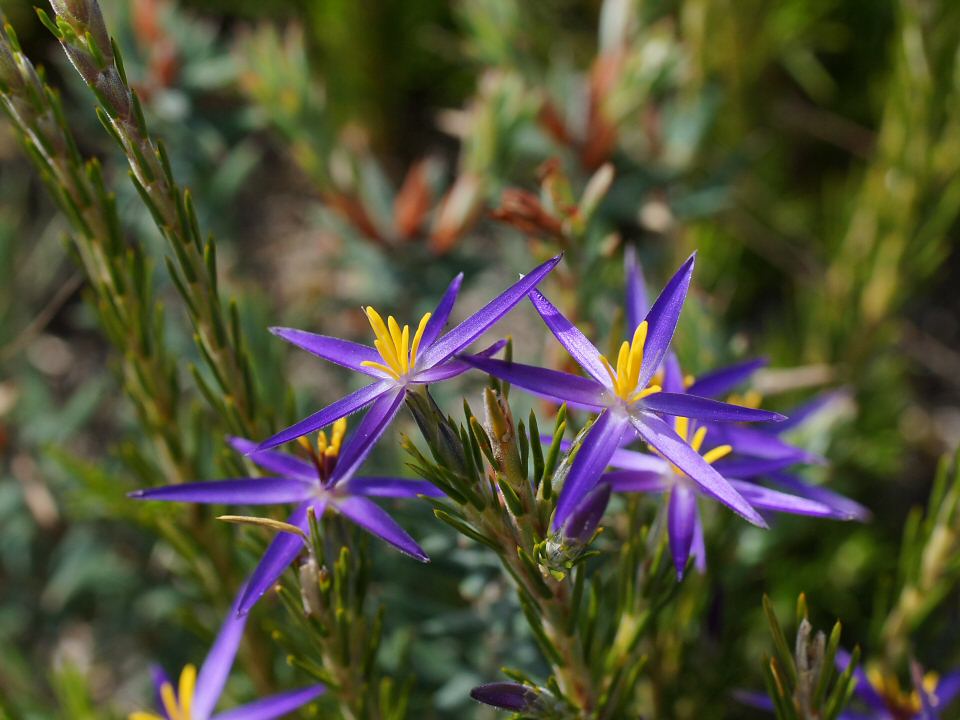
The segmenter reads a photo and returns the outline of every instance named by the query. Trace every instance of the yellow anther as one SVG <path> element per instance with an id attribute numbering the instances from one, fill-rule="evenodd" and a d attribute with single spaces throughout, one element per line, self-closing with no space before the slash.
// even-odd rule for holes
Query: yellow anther
<path id="1" fill-rule="evenodd" d="M 706 452 L 703 456 L 704 461 L 709 464 L 711 464 L 725 457 L 731 453 L 733 449 L 731 445 L 720 445 Z"/>
<path id="2" fill-rule="evenodd" d="M 695 376 L 688 374 L 683 377 L 684 388 L 687 389 L 693 385 L 695 381 Z"/>
<path id="3" fill-rule="evenodd" d="M 734 393 L 729 396 L 728 403 L 732 404 L 755 409 L 759 408 L 763 400 L 763 395 L 755 390 L 749 390 L 742 394 Z"/>
<path id="4" fill-rule="evenodd" d="M 697 452 L 699 452 L 707 433 L 707 428 L 703 426 L 697 429 L 690 443 L 691 447 Z"/>
<path id="5" fill-rule="evenodd" d="M 689 423 L 689 419 L 685 417 L 676 417 L 674 421 L 674 427 L 677 434 L 686 442 L 688 439 Z"/>
<path id="6" fill-rule="evenodd" d="M 194 665 L 188 664 L 183 669 L 179 678 L 178 690 L 175 694 L 172 684 L 165 681 L 160 688 L 160 697 L 164 712 L 169 720 L 192 720 L 192 705 L 196 686 L 197 670 Z M 164 720 L 161 716 L 151 713 L 138 711 L 129 714 L 128 720 Z"/>
<path id="7" fill-rule="evenodd" d="M 160 689 L 160 695 L 163 708 L 170 720 L 191 720 L 188 718 L 184 718 L 181 713 L 179 705 L 172 686 L 169 682 L 164 682 Z"/>
<path id="8" fill-rule="evenodd" d="M 319 431 L 317 438 L 317 450 L 320 455 L 323 455 L 327 449 L 329 444 L 327 436 L 325 431 Z"/>
<path id="9" fill-rule="evenodd" d="M 607 358 L 600 356 L 600 360 L 610 377 L 614 392 L 618 397 L 630 403 L 634 402 L 648 395 L 659 391 L 659 386 L 651 386 L 647 388 L 638 388 L 643 361 L 643 356 L 648 329 L 648 323 L 644 321 L 638 325 L 630 342 L 624 341 L 619 348 L 615 370 Z M 656 391 L 651 389 L 657 387 Z"/>
<path id="10" fill-rule="evenodd" d="M 428 313 L 422 317 L 411 342 L 409 325 L 400 326 L 393 316 L 389 316 L 385 323 L 380 315 L 371 307 L 366 307 L 365 311 L 375 336 L 374 346 L 384 362 L 362 361 L 361 365 L 382 371 L 394 380 L 398 380 L 410 372 L 415 366 L 420 343 L 428 321 L 431 315 Z"/>
<path id="11" fill-rule="evenodd" d="M 197 676 L 197 670 L 194 665 L 188 664 L 183 669 L 180 674 L 178 693 L 181 711 L 184 720 L 190 720 L 192 716 L 192 705 Z"/>
<path id="12" fill-rule="evenodd" d="M 331 433 L 331 439 L 330 446 L 337 454 L 339 451 L 347 429 L 347 418 L 339 418 L 333 425 Z"/>
<path id="13" fill-rule="evenodd" d="M 306 436 L 302 436 L 297 438 L 297 442 L 302 448 L 308 452 L 312 452 L 312 448 L 308 439 Z"/>
<path id="14" fill-rule="evenodd" d="M 650 395 L 663 391 L 660 385 L 650 385 L 647 387 L 642 389 L 631 395 L 628 401 L 629 403 L 633 403 Z"/>

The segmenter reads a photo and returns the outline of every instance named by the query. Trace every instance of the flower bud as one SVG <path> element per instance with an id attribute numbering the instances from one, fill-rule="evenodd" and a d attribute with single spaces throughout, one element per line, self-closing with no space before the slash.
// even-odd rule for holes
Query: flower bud
<path id="1" fill-rule="evenodd" d="M 470 692 L 471 698 L 479 702 L 502 709 L 517 712 L 531 711 L 538 699 L 539 695 L 534 689 L 518 683 L 503 682 L 485 684 L 474 688 Z"/>
<path id="2" fill-rule="evenodd" d="M 571 514 L 564 525 L 562 530 L 565 543 L 584 545 L 592 539 L 609 502 L 612 490 L 610 484 L 603 483 L 587 494 Z"/>

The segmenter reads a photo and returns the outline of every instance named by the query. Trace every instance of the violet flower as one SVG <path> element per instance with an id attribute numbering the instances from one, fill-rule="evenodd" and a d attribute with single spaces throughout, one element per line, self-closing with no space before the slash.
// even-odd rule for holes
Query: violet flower
<path id="1" fill-rule="evenodd" d="M 840 720 L 938 720 L 960 694 L 960 670 L 954 671 L 940 678 L 934 673 L 925 673 L 916 662 L 911 664 L 911 673 L 914 687 L 912 691 L 904 691 L 895 676 L 888 676 L 877 670 L 865 672 L 860 666 L 853 671 L 857 681 L 855 695 L 869 711 L 846 711 L 840 715 Z M 850 662 L 850 655 L 843 650 L 839 650 L 836 657 L 836 664 L 841 673 Z"/>
<path id="2" fill-rule="evenodd" d="M 622 343 L 615 368 L 579 330 L 536 290 L 530 291 L 530 299 L 554 335 L 588 374 L 589 378 L 527 365 L 474 356 L 464 358 L 477 368 L 538 394 L 568 402 L 600 413 L 576 455 L 559 497 L 553 523 L 555 529 L 561 528 L 572 511 L 595 485 L 626 434 L 635 432 L 694 481 L 705 493 L 722 502 L 749 521 L 766 528 L 765 521 L 742 495 L 697 453 L 661 418 L 661 414 L 720 421 L 777 421 L 785 418 L 777 413 L 740 407 L 683 393 L 666 392 L 650 382 L 665 356 L 673 336 L 691 278 L 694 260 L 692 255 L 669 282 L 642 322 L 637 325 L 631 341 Z"/>
<path id="3" fill-rule="evenodd" d="M 324 427 L 373 403 L 383 401 L 385 409 L 382 422 L 387 425 L 399 409 L 406 392 L 414 385 L 434 383 L 452 378 L 469 370 L 470 366 L 454 356 L 473 342 L 520 302 L 555 266 L 563 256 L 557 256 L 534 269 L 478 311 L 445 334 L 440 336 L 449 318 L 463 279 L 462 273 L 453 279 L 433 313 L 424 314 L 412 336 L 408 325 L 401 328 L 392 315 L 385 321 L 373 308 L 367 307 L 366 313 L 376 338 L 373 348 L 348 341 L 289 328 L 271 328 L 272 333 L 317 356 L 371 377 L 374 381 L 262 442 L 256 449 L 266 450 Z"/>
<path id="4" fill-rule="evenodd" d="M 368 498 L 373 497 L 405 498 L 420 495 L 443 496 L 432 484 L 423 481 L 394 477 L 354 475 L 385 428 L 383 420 L 393 408 L 394 398 L 382 397 L 376 401 L 347 442 L 340 448 L 347 420 L 342 419 L 335 424 L 329 442 L 325 432 L 320 432 L 316 450 L 309 448 L 312 462 L 275 451 L 256 450 L 256 443 L 240 438 L 231 438 L 230 443 L 234 449 L 249 456 L 254 463 L 277 475 L 273 477 L 228 479 L 166 486 L 136 491 L 130 496 L 139 499 L 189 502 L 208 504 L 263 505 L 298 503 L 287 522 L 308 533 L 308 511 L 311 507 L 318 518 L 327 510 L 339 513 L 363 529 L 418 560 L 428 562 L 429 558 L 416 542 L 381 508 Z M 273 540 L 251 577 L 239 603 L 240 612 L 247 612 L 274 583 L 301 551 L 303 540 L 298 534 L 280 533 Z"/>
<path id="5" fill-rule="evenodd" d="M 239 646 L 248 615 L 237 613 L 242 591 L 235 600 L 212 647 L 198 672 L 194 665 L 186 665 L 181 672 L 176 689 L 162 669 L 154 668 L 154 677 L 159 713 L 134 712 L 129 715 L 129 720 L 266 720 L 280 717 L 299 708 L 322 694 L 326 688 L 319 684 L 265 698 L 235 709 L 213 715 L 213 711 L 223 690 Z"/>
<path id="6" fill-rule="evenodd" d="M 705 569 L 706 559 L 702 522 L 696 498 L 704 493 L 688 474 L 661 456 L 618 448 L 611 457 L 609 465 L 621 469 L 604 474 L 601 480 L 619 492 L 668 493 L 667 526 L 670 548 L 679 579 L 690 556 L 694 557 L 696 568 L 702 573 Z M 672 418 L 676 434 L 709 465 L 714 465 L 716 471 L 757 510 L 844 520 L 854 519 L 855 515 L 849 512 L 849 500 L 839 496 L 843 502 L 829 502 L 827 497 L 813 499 L 776 491 L 745 480 L 763 473 L 779 470 L 794 463 L 793 457 L 728 459 L 735 449 L 730 444 L 708 444 L 708 437 L 715 425 L 697 422 L 685 417 Z M 666 391 L 683 392 L 683 376 L 675 356 L 669 354 L 664 364 L 662 385 Z"/>

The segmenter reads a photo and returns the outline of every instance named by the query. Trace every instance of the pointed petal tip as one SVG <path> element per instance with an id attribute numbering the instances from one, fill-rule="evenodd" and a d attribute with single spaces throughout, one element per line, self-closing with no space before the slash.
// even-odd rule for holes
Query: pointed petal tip
<path id="1" fill-rule="evenodd" d="M 141 489 L 130 491 L 130 492 L 126 493 L 126 497 L 133 499 L 139 499 L 143 498 L 145 494 L 145 490 Z"/>

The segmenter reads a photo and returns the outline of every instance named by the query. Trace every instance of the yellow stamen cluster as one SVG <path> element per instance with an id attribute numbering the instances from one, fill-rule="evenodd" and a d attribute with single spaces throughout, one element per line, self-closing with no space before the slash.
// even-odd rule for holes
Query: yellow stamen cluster
<path id="1" fill-rule="evenodd" d="M 376 338 L 374 345 L 384 362 L 364 361 L 362 365 L 382 371 L 397 381 L 407 374 L 415 365 L 420 343 L 431 313 L 425 314 L 421 319 L 411 342 L 409 325 L 404 325 L 402 330 L 393 316 L 389 316 L 385 323 L 380 315 L 371 307 L 366 307 L 365 311 Z"/>
<path id="2" fill-rule="evenodd" d="M 643 356 L 648 327 L 647 321 L 643 321 L 636 329 L 631 342 L 623 341 L 618 354 L 616 369 L 610 363 L 607 358 L 601 355 L 600 358 L 611 379 L 614 392 L 617 396 L 628 403 L 632 403 L 650 395 L 661 391 L 661 385 L 652 385 L 642 388 L 638 388 L 639 378 L 642 366 Z"/>
<path id="3" fill-rule="evenodd" d="M 160 689 L 160 696 L 164 711 L 170 720 L 192 720 L 192 707 L 197 675 L 197 670 L 194 665 L 188 664 L 183 668 L 179 680 L 179 686 L 176 694 L 170 682 L 165 682 Z M 164 720 L 159 716 L 152 713 L 142 712 L 134 712 L 129 715 L 128 720 Z"/>
<path id="4" fill-rule="evenodd" d="M 703 426 L 697 428 L 692 437 L 689 436 L 690 424 L 689 418 L 677 416 L 674 420 L 674 428 L 677 433 L 695 452 L 699 453 L 707 434 L 707 428 Z M 715 447 L 703 454 L 703 458 L 706 463 L 711 464 L 729 455 L 732 451 L 732 446 L 726 444 Z M 682 475 L 686 474 L 676 466 L 671 464 L 675 473 Z"/>
<path id="5" fill-rule="evenodd" d="M 317 454 L 319 458 L 335 458 L 338 456 L 347 427 L 347 418 L 341 418 L 334 422 L 328 441 L 327 431 L 320 431 L 317 436 L 316 447 Z M 314 451 L 306 437 L 301 437 L 297 440 L 303 448 L 312 454 Z"/>
<path id="6" fill-rule="evenodd" d="M 742 394 L 736 393 L 731 394 L 728 398 L 728 403 L 754 409 L 758 409 L 762 403 L 763 399 L 763 395 L 755 390 L 749 390 Z"/>
<path id="7" fill-rule="evenodd" d="M 869 682 L 883 699 L 892 712 L 907 714 L 911 717 L 921 712 L 922 706 L 920 695 L 916 689 L 908 692 L 901 688 L 898 678 L 894 675 L 886 674 L 876 667 L 867 669 L 867 674 Z M 939 682 L 939 676 L 932 672 L 926 674 L 923 678 L 923 689 L 929 694 L 934 694 Z"/>

